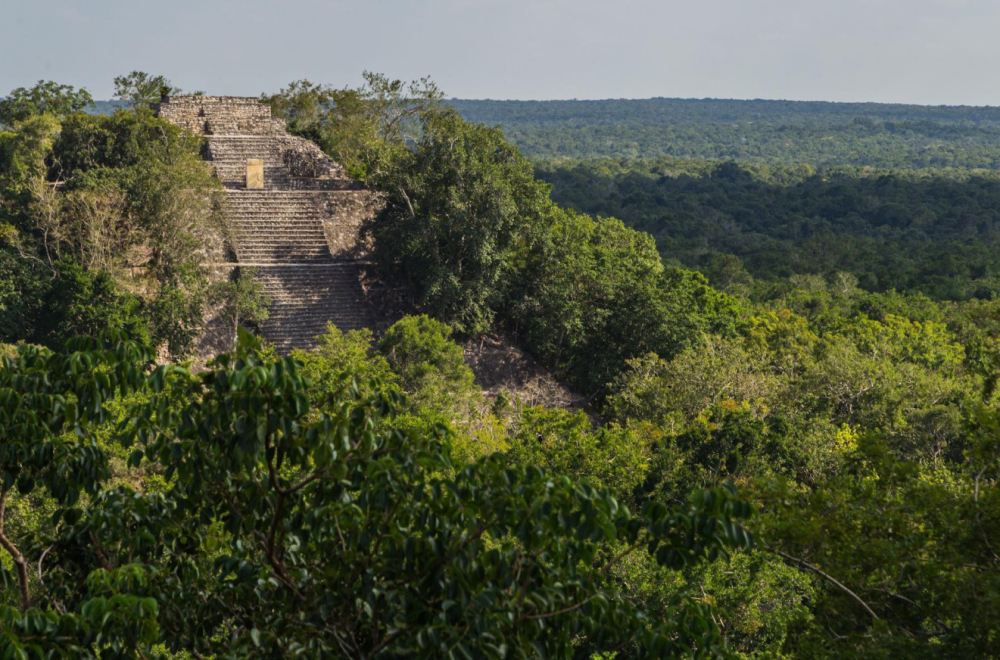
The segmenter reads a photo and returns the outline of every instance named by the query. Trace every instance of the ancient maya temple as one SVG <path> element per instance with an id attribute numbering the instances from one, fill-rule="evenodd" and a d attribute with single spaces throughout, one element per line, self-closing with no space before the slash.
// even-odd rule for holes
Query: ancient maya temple
<path id="1" fill-rule="evenodd" d="M 273 300 L 269 319 L 261 325 L 260 332 L 282 352 L 312 346 L 316 336 L 324 332 L 329 320 L 345 331 L 372 325 L 372 315 L 362 284 L 365 274 L 365 253 L 357 238 L 360 224 L 374 209 L 374 196 L 348 177 L 342 168 L 310 141 L 288 134 L 283 119 L 272 118 L 269 106 L 252 97 L 168 96 L 153 107 L 157 115 L 206 138 L 205 159 L 212 165 L 226 192 L 226 213 L 233 235 L 234 263 L 220 265 L 226 273 L 236 267 L 255 267 L 266 294 Z"/>

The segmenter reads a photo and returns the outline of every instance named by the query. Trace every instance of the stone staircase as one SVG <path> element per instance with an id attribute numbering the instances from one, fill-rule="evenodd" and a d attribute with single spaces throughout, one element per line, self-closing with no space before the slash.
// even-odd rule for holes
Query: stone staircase
<path id="1" fill-rule="evenodd" d="M 360 281 L 364 274 L 362 266 L 347 262 L 309 263 L 270 265 L 258 268 L 258 278 L 264 286 L 265 294 L 272 299 L 269 318 L 260 327 L 261 333 L 274 343 L 279 352 L 286 353 L 294 348 L 306 348 L 314 345 L 316 336 L 325 332 L 327 323 L 331 322 L 344 332 L 373 325 L 371 313 Z"/>
<path id="2" fill-rule="evenodd" d="M 272 118 L 268 106 L 251 97 L 166 97 L 154 108 L 160 116 L 206 137 L 205 159 L 210 162 L 226 190 L 226 211 L 234 236 L 235 266 L 255 269 L 266 296 L 272 299 L 269 319 L 260 325 L 260 333 L 282 353 L 315 345 L 315 337 L 325 332 L 328 321 L 345 331 L 374 325 L 374 317 L 363 286 L 367 265 L 362 247 L 357 244 L 357 230 L 365 215 L 372 213 L 371 195 L 348 177 L 341 166 L 327 157 L 313 142 L 287 134 L 282 121 Z M 246 189 L 247 160 L 264 161 L 264 188 Z"/>
<path id="3" fill-rule="evenodd" d="M 314 193 L 308 193 L 266 190 L 231 190 L 227 192 L 226 211 L 235 232 L 235 251 L 240 262 L 266 263 L 331 261 L 331 257 Z"/>

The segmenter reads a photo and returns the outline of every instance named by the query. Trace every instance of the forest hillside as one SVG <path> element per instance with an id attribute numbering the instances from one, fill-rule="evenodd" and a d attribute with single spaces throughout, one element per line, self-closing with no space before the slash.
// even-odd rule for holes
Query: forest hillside
<path id="1" fill-rule="evenodd" d="M 260 96 L 295 135 L 310 139 L 385 202 L 363 228 L 380 289 L 406 312 L 384 331 L 327 329 L 313 348 L 284 355 L 253 334 L 269 310 L 250 269 L 219 283 L 204 271 L 228 236 L 216 178 L 201 157 L 201 140 L 149 112 L 148 104 L 178 89 L 162 77 L 135 71 L 116 80 L 119 108 L 97 115 L 86 91 L 50 82 L 11 91 L 0 103 L 0 645 L 4 657 L 163 658 L 634 658 L 988 658 L 1000 656 L 1000 304 L 995 257 L 998 190 L 992 167 L 992 111 L 756 102 L 613 102 L 574 128 L 554 110 L 579 106 L 480 103 L 478 116 L 425 79 L 407 83 L 373 73 L 347 89 L 300 80 Z M 547 407 L 477 383 L 460 344 L 502 335 L 574 392 L 585 410 Z M 230 349 L 196 369 L 193 363 L 207 308 L 220 310 L 235 328 Z M 650 140 L 632 154 L 620 151 L 607 132 Z M 917 157 L 934 131 L 944 160 L 925 163 Z M 520 125 L 502 112 L 555 113 Z M 743 124 L 749 107 L 764 119 Z"/>

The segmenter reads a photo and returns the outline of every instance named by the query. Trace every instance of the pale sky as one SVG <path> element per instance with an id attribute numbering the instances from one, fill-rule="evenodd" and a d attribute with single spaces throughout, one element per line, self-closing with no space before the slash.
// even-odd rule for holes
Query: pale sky
<path id="1" fill-rule="evenodd" d="M 135 69 L 164 74 L 185 90 L 202 90 L 210 94 L 256 95 L 301 78 L 340 86 L 357 84 L 365 68 L 406 80 L 430 74 L 450 97 L 524 99 L 695 97 L 897 102 L 931 104 L 1000 105 L 1000 0 L 155 0 L 0 0 L 0 95 L 43 78 L 87 88 L 97 99 L 110 98 L 114 76 Z"/>

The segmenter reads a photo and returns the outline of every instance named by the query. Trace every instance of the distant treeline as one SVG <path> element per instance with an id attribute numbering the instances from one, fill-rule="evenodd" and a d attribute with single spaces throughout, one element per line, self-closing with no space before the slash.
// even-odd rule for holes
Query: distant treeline
<path id="1" fill-rule="evenodd" d="M 84 110 L 87 114 L 96 115 L 106 115 L 111 113 L 118 109 L 127 107 L 126 102 L 115 100 L 103 100 L 101 101 L 94 101 L 92 106 L 85 108 Z"/>
<path id="2" fill-rule="evenodd" d="M 1000 125 L 1000 106 L 932 106 L 878 103 L 843 103 L 815 101 L 700 99 L 653 98 L 646 99 L 568 100 L 541 101 L 523 100 L 473 100 L 453 99 L 449 102 L 470 121 L 485 122 L 557 122 L 574 121 L 589 125 L 628 124 L 659 124 L 680 122 L 703 123 L 759 121 L 765 122 L 806 123 L 824 122 L 835 125 L 859 117 L 892 121 L 968 122 L 973 123 L 990 122 Z"/>
<path id="3" fill-rule="evenodd" d="M 766 165 L 867 166 L 887 169 L 962 168 L 1000 169 L 1000 107 L 947 106 L 924 106 L 900 104 L 655 98 L 642 100 L 536 101 L 452 100 L 448 102 L 468 121 L 502 126 L 507 138 L 529 157 L 542 160 L 611 158 L 654 159 L 665 156 L 681 159 L 731 160 Z M 85 111 L 91 114 L 108 114 L 123 105 L 122 101 L 97 101 Z"/>
<path id="4" fill-rule="evenodd" d="M 727 159 L 754 163 L 788 165 L 807 163 L 820 166 L 857 165 L 885 168 L 997 168 L 1000 163 L 1000 107 L 922 106 L 900 104 L 668 99 L 660 98 L 643 100 L 532 101 L 451 100 L 452 104 L 467 120 L 502 126 L 508 138 L 530 157 L 545 159 L 588 159 L 598 157 Z"/>
<path id="5" fill-rule="evenodd" d="M 115 100 L 96 100 L 81 109 L 83 113 L 91 115 L 105 115 L 110 114 L 117 109 L 127 107 L 126 102 Z M 0 102 L 4 101 L 4 97 L 0 97 Z"/>

